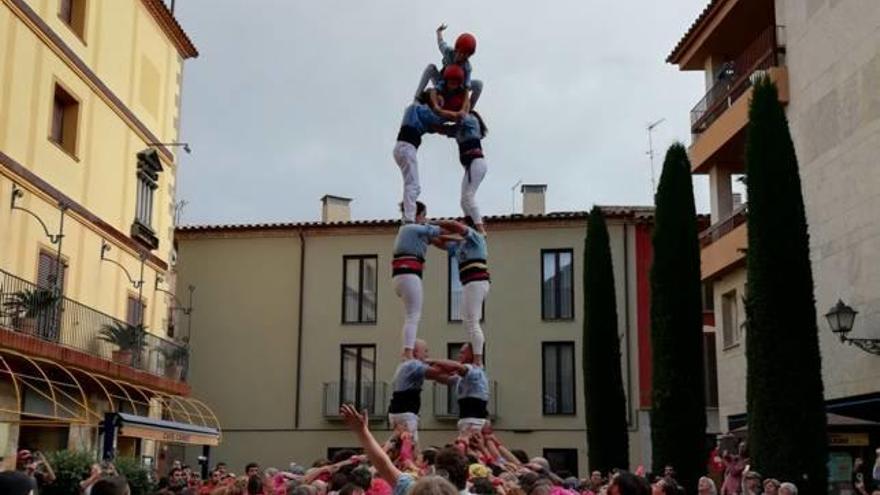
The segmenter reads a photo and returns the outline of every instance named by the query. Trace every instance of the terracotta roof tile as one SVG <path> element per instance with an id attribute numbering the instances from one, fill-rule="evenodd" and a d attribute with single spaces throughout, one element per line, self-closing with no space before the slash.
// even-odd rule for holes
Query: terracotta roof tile
<path id="1" fill-rule="evenodd" d="M 715 9 L 728 0 L 709 0 L 709 2 L 679 41 L 667 57 L 665 62 L 672 64 L 676 63 L 676 59 L 680 56 L 685 46 L 690 39 L 715 10 Z"/>
<path id="2" fill-rule="evenodd" d="M 194 58 L 198 56 L 198 51 L 182 27 L 162 0 L 142 0 L 143 4 L 153 17 L 175 46 L 182 58 Z"/>
<path id="3" fill-rule="evenodd" d="M 371 219 L 369 220 L 355 220 L 339 222 L 323 222 L 319 221 L 289 222 L 250 223 L 236 224 L 186 225 L 177 227 L 177 231 L 190 233 L 228 231 L 266 230 L 292 230 L 304 228 L 358 227 L 370 226 L 381 227 L 393 226 L 399 224 L 399 219 Z M 484 218 L 488 224 L 512 223 L 542 221 L 587 219 L 588 211 L 563 211 L 536 215 L 515 214 L 486 216 Z M 653 216 L 654 208 L 646 206 L 601 206 L 604 213 L 611 218 L 631 218 L 642 221 L 651 220 Z"/>

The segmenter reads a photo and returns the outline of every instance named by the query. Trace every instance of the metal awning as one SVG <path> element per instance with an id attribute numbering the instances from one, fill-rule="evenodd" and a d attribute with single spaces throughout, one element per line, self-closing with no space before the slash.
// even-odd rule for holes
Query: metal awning
<path id="1" fill-rule="evenodd" d="M 124 413 L 116 413 L 116 424 L 119 436 L 147 439 L 168 442 L 195 445 L 204 445 L 215 446 L 219 444 L 220 436 L 220 429 L 183 423 L 133 415 Z"/>
<path id="2" fill-rule="evenodd" d="M 10 413 L 14 415 L 26 415 L 27 419 L 17 422 L 38 423 L 67 423 L 96 426 L 103 421 L 105 412 L 121 413 L 120 417 L 128 416 L 130 425 L 136 425 L 138 417 L 145 428 L 149 422 L 154 421 L 153 429 L 185 429 L 192 434 L 212 434 L 219 443 L 221 429 L 217 417 L 207 405 L 195 398 L 169 394 L 45 359 L 30 356 L 6 349 L 0 349 L 0 380 L 6 379 L 11 383 L 16 399 L 14 408 L 0 405 L 0 413 Z M 98 411 L 89 400 L 89 392 L 96 393 L 99 401 L 106 401 L 106 407 Z M 157 416 L 160 412 L 166 418 L 153 420 L 149 416 Z"/>

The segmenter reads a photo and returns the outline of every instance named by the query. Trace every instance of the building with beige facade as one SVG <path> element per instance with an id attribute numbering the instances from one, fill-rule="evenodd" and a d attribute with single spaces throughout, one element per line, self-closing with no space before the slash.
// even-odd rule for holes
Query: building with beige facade
<path id="1" fill-rule="evenodd" d="M 202 403 L 190 397 L 190 388 L 183 379 L 188 351 L 175 327 L 187 295 L 175 296 L 173 221 L 183 63 L 198 52 L 168 8 L 161 0 L 1 0 L 0 9 L 0 249 L 0 455 L 13 460 L 16 448 L 102 450 L 104 441 L 98 430 L 107 413 L 129 414 L 128 423 L 118 418 L 118 437 L 109 446 L 122 455 L 146 456 L 148 462 L 162 461 L 168 443 L 159 441 L 169 424 L 216 428 L 216 420 Z M 115 326 L 117 343 L 101 341 L 101 332 Z"/>
<path id="2" fill-rule="evenodd" d="M 712 224 L 701 234 L 703 279 L 711 292 L 716 322 L 720 413 L 725 432 L 746 425 L 746 372 L 743 297 L 746 291 L 745 250 L 747 246 L 747 198 L 736 192 L 745 172 L 744 151 L 752 76 L 757 72 L 768 74 L 776 83 L 787 114 L 799 162 L 809 232 L 825 391 L 829 420 L 833 465 L 846 465 L 855 454 L 873 459 L 873 450 L 880 442 L 876 427 L 866 422 L 880 422 L 880 357 L 843 342 L 831 332 L 822 314 L 840 298 L 860 312 L 850 338 L 880 338 L 880 233 L 877 156 L 880 152 L 880 9 L 879 3 L 854 0 L 710 0 L 666 60 L 684 70 L 705 72 L 706 92 L 691 111 L 693 137 L 690 152 L 693 173 L 709 176 Z M 845 469 L 835 476 L 847 478 Z"/>
<path id="3" fill-rule="evenodd" d="M 356 440 L 343 426 L 337 413 L 341 402 L 354 402 L 369 409 L 380 437 L 388 435 L 385 413 L 390 395 L 390 382 L 401 351 L 402 304 L 392 289 L 390 267 L 398 220 L 351 221 L 346 198 L 324 196 L 322 221 L 272 224 L 186 226 L 178 230 L 180 283 L 199 286 L 193 314 L 191 381 L 194 391 L 211 403 L 224 425 L 224 441 L 215 458 L 239 470 L 248 460 L 281 467 L 292 461 L 308 465 L 340 448 L 356 446 Z M 545 186 L 523 185 L 525 214 L 488 217 L 491 291 L 485 306 L 486 360 L 492 394 L 489 408 L 502 440 L 533 455 L 545 455 L 558 468 L 583 475 L 588 469 L 582 379 L 583 257 L 587 215 L 583 212 L 544 213 Z M 642 207 L 606 207 L 615 279 L 633 465 L 650 462 L 650 357 L 649 278 L 653 209 Z M 434 357 L 453 357 L 466 338 L 459 316 L 460 290 L 457 271 L 444 252 L 434 249 L 428 255 L 424 277 L 424 309 L 419 332 Z M 422 445 L 444 445 L 454 438 L 457 418 L 456 403 L 444 385 L 427 385 L 423 391 L 420 435 Z"/>

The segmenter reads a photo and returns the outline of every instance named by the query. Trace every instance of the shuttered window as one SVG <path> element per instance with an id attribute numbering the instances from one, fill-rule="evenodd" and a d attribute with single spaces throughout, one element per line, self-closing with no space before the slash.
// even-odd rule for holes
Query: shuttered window
<path id="1" fill-rule="evenodd" d="M 129 295 L 127 299 L 126 322 L 131 325 L 137 325 L 142 324 L 146 309 L 146 304 L 142 301 L 139 303 L 137 296 Z"/>
<path id="2" fill-rule="evenodd" d="M 64 280 L 66 269 L 65 263 L 61 262 L 60 271 L 56 255 L 42 249 L 39 254 L 37 278 L 36 282 L 39 287 L 45 289 L 51 289 L 55 287 L 56 276 L 58 279 L 58 287 L 63 293 L 64 287 Z"/>

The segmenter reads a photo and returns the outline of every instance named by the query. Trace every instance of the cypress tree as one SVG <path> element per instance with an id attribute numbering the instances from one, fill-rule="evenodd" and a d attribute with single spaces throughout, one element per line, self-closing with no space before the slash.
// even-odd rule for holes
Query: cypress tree
<path id="1" fill-rule="evenodd" d="M 613 468 L 629 469 L 628 435 L 625 398 L 622 375 L 615 286 L 607 226 L 600 208 L 594 206 L 588 219 L 584 258 L 584 327 L 583 350 L 584 390 L 586 406 L 586 424 L 590 470 L 598 470 L 604 473 L 610 472 Z"/>
<path id="2" fill-rule="evenodd" d="M 653 238 L 654 259 L 651 271 L 651 306 L 653 371 L 651 425 L 653 460 L 653 470 L 660 473 L 665 465 L 672 465 L 678 474 L 678 480 L 689 493 L 696 493 L 698 478 L 706 471 L 706 425 L 703 371 L 703 333 L 700 279 L 700 257 L 690 164 L 683 144 L 675 143 L 667 152 L 656 196 L 655 227 Z"/>
<path id="3" fill-rule="evenodd" d="M 749 203 L 747 272 L 748 277 L 746 343 L 747 369 L 747 407 L 751 464 L 763 474 L 794 482 L 807 494 L 825 493 L 827 489 L 827 440 L 820 353 L 811 267 L 809 256 L 809 240 L 797 161 L 787 122 L 775 85 L 766 77 L 756 83 L 751 102 L 746 150 L 747 187 Z"/>

